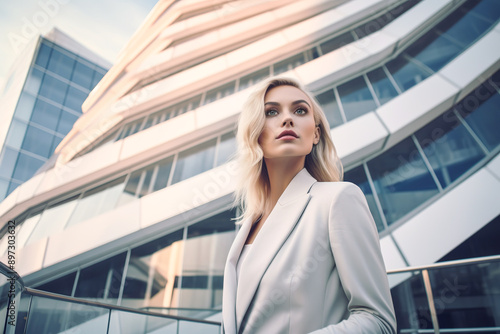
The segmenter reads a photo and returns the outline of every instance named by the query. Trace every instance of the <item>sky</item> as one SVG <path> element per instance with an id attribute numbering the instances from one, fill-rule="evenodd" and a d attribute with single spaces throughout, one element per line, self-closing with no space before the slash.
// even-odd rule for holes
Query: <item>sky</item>
<path id="1" fill-rule="evenodd" d="M 95 53 L 113 64 L 119 53 L 147 16 L 158 0 L 0 0 L 0 88 L 3 84 L 10 68 L 28 41 L 50 31 L 54 27 L 56 27 Z"/>

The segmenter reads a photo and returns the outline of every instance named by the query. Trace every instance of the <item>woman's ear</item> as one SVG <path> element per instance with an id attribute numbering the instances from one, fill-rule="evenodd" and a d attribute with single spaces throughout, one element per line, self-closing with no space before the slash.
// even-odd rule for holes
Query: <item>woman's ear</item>
<path id="1" fill-rule="evenodd" d="M 317 124 L 315 128 L 313 144 L 315 145 L 319 143 L 321 132 L 320 126 L 318 125 Z"/>

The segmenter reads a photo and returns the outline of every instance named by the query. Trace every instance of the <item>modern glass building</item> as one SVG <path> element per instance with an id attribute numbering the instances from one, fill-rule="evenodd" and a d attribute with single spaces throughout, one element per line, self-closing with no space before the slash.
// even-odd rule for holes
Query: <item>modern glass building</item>
<path id="1" fill-rule="evenodd" d="M 370 0 L 180 1 L 160 1 L 123 51 L 119 59 L 84 102 L 82 118 L 72 127 L 45 169 L 20 186 L 0 204 L 1 226 L 14 219 L 17 225 L 18 270 L 27 285 L 70 296 L 141 308 L 169 310 L 174 314 L 219 317 L 224 261 L 236 231 L 232 218 L 237 217 L 237 208 L 231 208 L 235 170 L 231 157 L 235 151 L 235 127 L 242 103 L 258 82 L 277 73 L 296 78 L 312 91 L 326 112 L 334 141 L 345 168 L 345 180 L 358 184 L 366 196 L 379 231 L 385 263 L 388 270 L 430 264 L 445 260 L 500 254 L 497 238 L 500 230 L 500 131 L 500 2 L 495 0 Z M 450 277 L 473 277 L 478 286 L 446 303 L 447 310 L 440 313 L 440 328 L 500 327 L 500 296 L 491 283 L 500 281 L 498 265 L 493 264 L 480 274 L 474 269 L 451 272 Z M 409 273 L 390 277 L 400 330 L 408 332 L 432 328 L 422 300 L 426 292 L 420 276 Z M 6 257 L 7 237 L 0 239 L 0 254 Z"/>
<path id="2" fill-rule="evenodd" d="M 31 43 L 11 72 L 3 91 L 3 98 L 1 140 L 2 146 L 0 158 L 0 202 L 21 184 L 31 178 L 35 173 L 48 159 L 82 113 L 81 106 L 89 93 L 101 79 L 111 65 L 57 29 L 54 29 L 46 35 Z"/>

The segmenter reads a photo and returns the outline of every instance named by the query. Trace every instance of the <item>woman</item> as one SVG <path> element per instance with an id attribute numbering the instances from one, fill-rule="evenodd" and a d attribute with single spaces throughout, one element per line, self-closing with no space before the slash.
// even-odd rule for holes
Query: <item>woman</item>
<path id="1" fill-rule="evenodd" d="M 228 254 L 224 275 L 222 326 L 222 333 L 262 333 L 266 334 L 287 333 L 395 333 L 395 317 L 385 269 L 380 249 L 377 230 L 363 194 L 355 184 L 340 181 L 342 177 L 342 168 L 331 139 L 328 122 L 318 103 L 295 80 L 284 78 L 273 78 L 268 80 L 250 96 L 243 108 L 238 125 L 238 158 L 242 176 L 236 192 L 236 202 L 242 206 L 241 227 Z"/>

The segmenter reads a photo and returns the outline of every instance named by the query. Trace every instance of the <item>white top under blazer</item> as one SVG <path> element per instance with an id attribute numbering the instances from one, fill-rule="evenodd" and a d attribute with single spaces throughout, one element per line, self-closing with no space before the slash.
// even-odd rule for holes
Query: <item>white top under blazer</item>
<path id="1" fill-rule="evenodd" d="M 354 184 L 347 182 L 318 182 L 304 167 L 289 183 L 254 240 L 237 276 L 236 269 L 237 263 L 252 225 L 250 219 L 243 221 L 228 254 L 224 274 L 221 332 L 227 334 L 306 334 L 396 333 L 396 321 L 385 268 L 381 253 L 377 230 L 362 191 Z"/>

